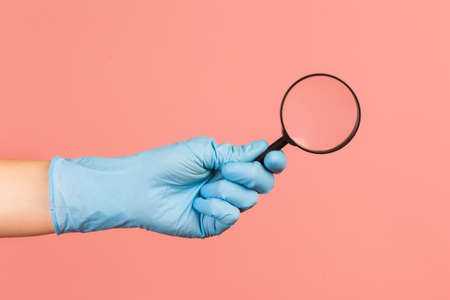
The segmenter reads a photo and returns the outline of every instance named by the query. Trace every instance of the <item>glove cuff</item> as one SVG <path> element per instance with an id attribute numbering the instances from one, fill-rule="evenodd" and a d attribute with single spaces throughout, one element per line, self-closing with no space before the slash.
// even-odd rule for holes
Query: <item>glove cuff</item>
<path id="1" fill-rule="evenodd" d="M 126 173 L 121 173 L 118 163 L 115 159 L 87 157 L 75 159 L 66 159 L 58 157 L 54 157 L 51 162 L 49 172 L 50 208 L 56 234 L 71 232 L 88 232 L 120 227 L 135 227 L 122 200 L 134 196 L 129 192 L 134 190 L 134 186 L 129 184 L 133 182 L 133 178 L 128 178 Z M 111 171 L 112 167 L 116 171 Z M 126 188 L 122 188 L 125 184 Z"/>

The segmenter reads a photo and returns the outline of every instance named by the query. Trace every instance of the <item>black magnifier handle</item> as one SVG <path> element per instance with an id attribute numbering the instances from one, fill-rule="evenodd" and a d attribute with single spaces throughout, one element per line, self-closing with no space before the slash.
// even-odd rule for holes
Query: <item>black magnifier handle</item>
<path id="1" fill-rule="evenodd" d="M 288 141 L 285 135 L 283 135 L 269 146 L 264 152 L 257 157 L 254 161 L 258 161 L 259 162 L 264 166 L 264 159 L 267 153 L 271 151 L 277 150 L 281 150 L 284 146 L 288 144 Z"/>

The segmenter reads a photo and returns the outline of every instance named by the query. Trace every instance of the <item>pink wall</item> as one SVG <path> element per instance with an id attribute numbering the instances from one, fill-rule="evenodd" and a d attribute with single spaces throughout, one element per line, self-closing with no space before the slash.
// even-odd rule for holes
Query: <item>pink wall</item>
<path id="1" fill-rule="evenodd" d="M 235 227 L 219 238 L 204 240 L 183 240 L 138 230 L 115 230 L 97 233 L 0 240 L 0 299 L 279 299 L 366 299 L 450 299 L 450 197 L 448 178 L 450 143 L 450 5 L 448 1 L 362 1 L 358 0 L 248 1 L 123 1 L 20 1 L 3 1 L 0 5 L 0 157 L 50 159 L 54 154 L 69 157 L 90 155 L 107 156 L 123 155 L 199 135 L 215 136 L 220 141 L 243 143 L 256 138 L 276 139 L 280 132 L 278 114 L 279 103 L 286 88 L 299 76 L 318 71 L 332 73 L 346 80 L 355 90 L 361 100 L 363 119 L 359 133 L 349 146 L 334 154 L 319 156 L 287 148 L 288 168 L 277 180 L 273 193 L 262 197 L 258 205 L 244 215 Z"/>

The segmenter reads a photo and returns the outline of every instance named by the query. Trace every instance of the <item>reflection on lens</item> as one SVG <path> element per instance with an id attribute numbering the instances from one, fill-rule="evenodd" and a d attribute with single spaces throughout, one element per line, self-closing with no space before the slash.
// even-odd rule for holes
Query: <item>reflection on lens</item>
<path id="1" fill-rule="evenodd" d="M 351 134 L 357 123 L 359 114 L 358 105 L 351 90 L 342 82 L 332 77 L 323 75 L 316 75 L 304 79 L 300 81 L 292 87 L 285 97 L 282 109 L 282 119 L 284 127 L 289 137 L 299 146 L 311 151 L 327 151 L 336 147 L 343 143 Z"/>

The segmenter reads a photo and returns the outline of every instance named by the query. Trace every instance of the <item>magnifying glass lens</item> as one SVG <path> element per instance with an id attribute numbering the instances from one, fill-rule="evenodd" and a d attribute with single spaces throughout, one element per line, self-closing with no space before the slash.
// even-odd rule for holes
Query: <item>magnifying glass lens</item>
<path id="1" fill-rule="evenodd" d="M 330 76 L 314 76 L 304 79 L 291 87 L 285 97 L 281 113 L 284 128 L 290 139 L 294 141 L 297 145 L 307 150 L 316 152 L 327 151 L 336 147 L 343 143 L 351 134 L 358 122 L 359 112 L 355 97 L 349 88 L 342 82 Z"/>

